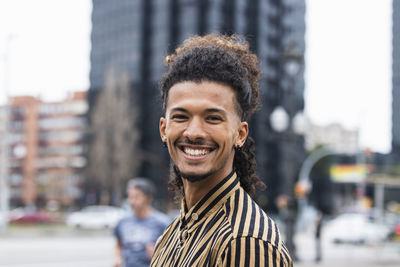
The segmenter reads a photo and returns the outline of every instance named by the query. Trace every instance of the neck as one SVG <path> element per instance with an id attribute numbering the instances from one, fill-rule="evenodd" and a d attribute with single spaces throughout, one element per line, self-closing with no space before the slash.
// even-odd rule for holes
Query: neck
<path id="1" fill-rule="evenodd" d="M 184 191 L 184 197 L 186 206 L 188 210 L 189 210 L 220 182 L 231 172 L 229 172 L 225 175 L 221 175 L 218 177 L 210 176 L 205 179 L 201 181 L 194 182 L 190 182 L 185 179 L 182 179 L 183 183 Z"/>
<path id="2" fill-rule="evenodd" d="M 152 208 L 151 206 L 147 206 L 140 209 L 134 210 L 136 217 L 141 219 L 142 218 L 148 217 L 152 212 Z"/>

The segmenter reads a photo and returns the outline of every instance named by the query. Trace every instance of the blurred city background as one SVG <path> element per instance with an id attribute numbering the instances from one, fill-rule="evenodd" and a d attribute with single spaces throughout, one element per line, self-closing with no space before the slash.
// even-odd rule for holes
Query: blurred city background
<path id="1" fill-rule="evenodd" d="M 258 55 L 263 75 L 260 81 L 262 107 L 250 123 L 250 135 L 255 139 L 259 175 L 268 188 L 258 194 L 256 200 L 265 211 L 278 222 L 298 266 L 398 266 L 400 259 L 400 0 L 394 0 L 95 0 L 55 1 L 0 0 L 0 206 L 0 266 L 111 266 L 114 245 L 110 230 L 121 216 L 129 212 L 125 192 L 126 181 L 137 176 L 148 177 L 157 184 L 155 206 L 171 216 L 176 216 L 178 207 L 167 190 L 169 156 L 159 137 L 158 125 L 161 112 L 157 84 L 165 68 L 162 60 L 190 35 L 211 33 L 238 34 L 246 38 L 253 52 Z"/>

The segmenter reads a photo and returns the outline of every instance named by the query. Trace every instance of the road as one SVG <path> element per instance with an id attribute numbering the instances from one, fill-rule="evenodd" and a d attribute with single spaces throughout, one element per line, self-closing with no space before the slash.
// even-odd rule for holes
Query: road
<path id="1" fill-rule="evenodd" d="M 34 234 L 30 232 L 8 234 L 4 236 L 0 236 L 0 266 L 3 267 L 99 267 L 111 267 L 114 248 L 114 240 L 109 232 L 73 232 L 67 231 L 57 235 L 46 233 Z"/>
<path id="2" fill-rule="evenodd" d="M 0 235 L 0 267 L 7 267 L 108 267 L 112 266 L 112 262 L 114 247 L 114 241 L 110 231 L 73 231 L 64 227 L 60 229 L 44 230 L 42 229 L 38 231 L 34 229 L 27 230 L 21 229 L 15 229 L 4 235 Z M 310 233 L 299 233 L 295 239 L 300 260 L 293 265 L 299 267 L 332 267 L 336 266 L 347 267 L 356 267 L 360 266 L 373 267 L 394 267 L 400 266 L 400 243 L 390 243 L 365 246 L 367 245 L 337 245 L 324 241 L 323 244 L 323 261 L 317 264 L 313 261 L 315 253 L 314 246 L 314 241 Z"/>
<path id="3" fill-rule="evenodd" d="M 312 267 L 316 266 L 323 267 L 332 267 L 336 266 L 345 267 L 396 267 L 400 266 L 400 242 L 386 242 L 378 244 L 361 245 L 347 244 L 335 244 L 326 240 L 322 240 L 322 250 L 323 260 L 317 264 L 314 260 L 315 258 L 315 244 L 312 233 L 300 233 L 296 235 L 295 242 L 297 246 L 299 261 L 295 263 L 295 267 Z"/>

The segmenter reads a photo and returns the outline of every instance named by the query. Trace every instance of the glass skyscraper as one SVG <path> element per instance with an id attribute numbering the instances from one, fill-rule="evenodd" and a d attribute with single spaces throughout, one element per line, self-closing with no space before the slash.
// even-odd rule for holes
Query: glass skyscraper
<path id="1" fill-rule="evenodd" d="M 305 32 L 305 0 L 121 0 L 115 1 L 93 0 L 92 23 L 92 40 L 89 103 L 95 103 L 96 95 L 103 87 L 105 73 L 111 67 L 129 74 L 132 89 L 137 99 L 135 103 L 140 107 L 139 127 L 141 131 L 141 149 L 146 154 L 139 174 L 161 182 L 167 175 L 163 166 L 168 165 L 169 158 L 160 140 L 158 128 L 159 115 L 161 115 L 160 104 L 157 100 L 158 94 L 157 83 L 164 70 L 163 60 L 166 55 L 185 39 L 191 35 L 217 32 L 229 34 L 236 33 L 245 37 L 249 42 L 252 50 L 258 55 L 263 75 L 260 82 L 262 97 L 262 107 L 250 124 L 251 135 L 255 138 L 257 146 L 256 150 L 260 177 L 267 183 L 269 194 L 277 194 L 282 174 L 279 162 L 284 146 L 284 140 L 277 141 L 269 123 L 269 116 L 276 106 L 288 106 L 286 90 L 290 83 L 281 62 L 281 56 L 289 44 L 295 45 L 303 56 L 305 48 L 304 36 Z M 290 102 L 297 112 L 304 108 L 303 92 L 304 88 L 304 60 L 295 78 L 295 102 Z M 303 138 L 297 138 L 297 168 L 304 157 Z M 265 201 L 265 206 L 274 205 L 272 201 Z M 269 195 L 268 200 L 276 196 Z"/>

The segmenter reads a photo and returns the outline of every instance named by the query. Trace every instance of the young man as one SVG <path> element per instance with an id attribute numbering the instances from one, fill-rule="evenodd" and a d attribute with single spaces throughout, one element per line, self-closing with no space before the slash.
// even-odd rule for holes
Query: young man
<path id="1" fill-rule="evenodd" d="M 259 95 L 258 83 L 260 75 L 257 57 L 250 53 L 248 44 L 235 36 L 208 35 L 203 37 L 194 37 L 189 39 L 171 55 L 166 60 L 168 68 L 160 84 L 163 99 L 164 115 L 160 120 L 160 132 L 162 140 L 168 148 L 172 161 L 172 176 L 169 187 L 182 197 L 181 214 L 167 229 L 158 240 L 150 266 L 292 266 L 291 259 L 275 224 L 252 199 L 249 195 L 254 196 L 256 187 L 265 187 L 256 174 L 256 163 L 254 153 L 254 142 L 248 135 L 248 120 L 259 104 Z"/>
<path id="2" fill-rule="evenodd" d="M 114 267 L 142 267 L 149 266 L 151 258 L 153 254 L 154 246 L 157 239 L 163 232 L 170 222 L 169 218 L 165 215 L 155 210 L 151 207 L 154 191 L 154 187 L 151 182 L 146 179 L 140 178 L 136 178 L 129 181 L 127 187 L 128 201 L 131 206 L 133 213 L 126 217 L 120 220 L 114 230 L 114 234 L 117 240 Z"/>

